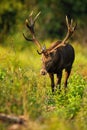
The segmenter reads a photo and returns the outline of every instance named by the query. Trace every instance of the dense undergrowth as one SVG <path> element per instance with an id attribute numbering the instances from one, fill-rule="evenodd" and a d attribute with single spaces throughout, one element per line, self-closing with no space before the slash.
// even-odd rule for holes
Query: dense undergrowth
<path id="1" fill-rule="evenodd" d="M 40 76 L 39 71 L 41 67 L 41 63 L 40 56 L 36 53 L 36 49 L 33 45 L 27 48 L 27 47 L 24 48 L 19 45 L 15 47 L 16 46 L 5 47 L 0 46 L 0 113 L 12 114 L 15 115 L 20 116 L 18 115 L 23 115 L 30 121 L 28 122 L 33 121 L 31 129 L 32 130 L 75 130 L 73 129 L 80 130 L 86 130 L 87 128 L 87 53 L 85 47 L 82 47 L 78 44 L 74 43 L 73 45 L 75 49 L 76 53 L 76 58 L 73 67 L 71 75 L 68 82 L 68 88 L 66 94 L 64 92 L 63 87 L 64 75 L 63 73 L 62 87 L 60 95 L 57 90 L 54 95 L 51 92 L 50 81 L 48 75 L 44 76 Z M 0 126 L 1 130 L 5 130 L 7 128 L 8 124 L 4 124 L 0 122 Z M 34 123 L 36 123 L 35 127 L 34 128 Z M 29 128 L 25 128 L 23 129 L 27 129 Z"/>

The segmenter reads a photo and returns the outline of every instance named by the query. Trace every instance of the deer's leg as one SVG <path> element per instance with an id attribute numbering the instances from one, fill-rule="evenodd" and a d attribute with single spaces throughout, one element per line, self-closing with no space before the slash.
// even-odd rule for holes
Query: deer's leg
<path id="1" fill-rule="evenodd" d="M 54 74 L 49 74 L 49 76 L 51 80 L 51 84 L 52 92 L 54 92 L 54 85 L 55 87 L 54 80 Z"/>
<path id="2" fill-rule="evenodd" d="M 60 90 L 61 86 L 61 81 L 62 75 L 62 71 L 59 73 L 57 73 L 57 77 L 56 86 L 60 87 L 59 88 Z"/>
<path id="3" fill-rule="evenodd" d="M 65 69 L 65 79 L 64 86 L 66 90 L 67 87 L 67 82 L 71 72 L 71 68 L 69 69 Z"/>

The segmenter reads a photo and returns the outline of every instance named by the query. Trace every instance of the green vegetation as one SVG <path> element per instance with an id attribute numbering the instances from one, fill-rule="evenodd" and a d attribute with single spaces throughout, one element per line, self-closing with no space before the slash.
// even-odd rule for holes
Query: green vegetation
<path id="1" fill-rule="evenodd" d="M 86 4 L 87 6 L 87 0 L 66 0 L 31 0 L 33 1 L 27 0 L 8 0 L 10 1 L 4 0 L 0 0 L 0 36 L 0 40 L 2 40 L 8 36 L 10 32 L 10 35 L 14 33 L 15 32 L 23 32 L 24 30 L 23 25 L 25 20 L 29 15 L 29 13 L 33 10 L 35 13 L 36 15 L 40 10 L 41 12 L 41 14 L 39 20 L 38 18 L 38 23 L 36 29 L 38 33 L 38 37 L 42 39 L 44 39 L 51 38 L 49 39 L 58 38 L 62 38 L 65 34 L 66 27 L 65 22 L 65 18 L 66 14 L 69 18 L 72 18 L 77 22 L 78 26 L 78 32 L 76 33 L 74 38 L 78 39 L 81 43 L 85 43 L 87 39 L 86 37 L 87 29 L 86 22 L 87 24 L 87 9 Z M 82 39 L 83 36 L 83 41 Z"/>
<path id="2" fill-rule="evenodd" d="M 87 0 L 49 0 L 51 1 L 45 0 L 0 0 L 0 113 L 11 114 L 18 116 L 23 115 L 28 121 L 28 126 L 23 128 L 23 130 L 87 130 L 87 45 L 83 43 L 87 43 Z M 41 57 L 37 54 L 36 50 L 37 50 L 36 46 L 32 43 L 26 42 L 22 34 L 23 31 L 27 35 L 27 31 L 24 25 L 25 20 L 29 15 L 32 10 L 35 12 L 35 16 L 41 10 L 41 14 L 35 25 L 35 29 L 37 37 L 43 41 L 42 44 L 44 43 L 48 46 L 50 46 L 50 41 L 54 41 L 54 39 L 63 38 L 66 32 L 65 17 L 67 14 L 69 18 L 74 18 L 78 25 L 77 30 L 74 34 L 72 41 L 74 48 L 75 48 L 76 56 L 71 75 L 68 82 L 68 89 L 65 95 L 63 87 L 64 78 L 64 74 L 62 81 L 62 89 L 60 95 L 57 90 L 54 95 L 51 93 L 50 80 L 48 75 L 42 77 L 39 72 L 41 67 Z M 0 121 L 0 130 L 7 130 L 8 123 L 4 123 Z"/>
<path id="3" fill-rule="evenodd" d="M 36 49 L 33 45 L 28 48 L 28 50 L 25 46 L 25 49 L 20 51 L 19 52 L 17 47 L 13 46 L 9 48 L 0 46 L 0 62 L 1 60 L 0 69 L 0 113 L 4 113 L 18 115 L 23 115 L 27 118 L 28 118 L 29 122 L 33 120 L 37 125 L 36 129 L 43 130 L 45 129 L 50 130 L 60 130 L 58 129 L 67 130 L 71 130 L 75 129 L 80 130 L 86 130 L 87 128 L 87 81 L 86 83 L 87 75 L 87 62 L 86 58 L 87 54 L 85 50 L 85 49 L 81 52 L 82 47 L 79 45 L 74 43 L 73 45 L 75 49 L 76 53 L 76 58 L 74 63 L 72 72 L 70 77 L 69 80 L 67 93 L 65 95 L 63 88 L 63 84 L 62 86 L 62 90 L 60 94 L 59 95 L 57 91 L 53 96 L 51 92 L 50 81 L 47 74 L 44 78 L 44 76 L 40 76 L 39 71 L 41 67 L 40 59 L 41 57 L 36 53 Z M 4 124 L 0 123 L 0 127 L 4 130 L 5 130 L 6 126 Z M 31 130 L 35 129 L 32 126 Z M 24 45 L 20 47 L 22 49 Z M 48 43 L 45 44 L 49 44 L 49 41 Z"/>

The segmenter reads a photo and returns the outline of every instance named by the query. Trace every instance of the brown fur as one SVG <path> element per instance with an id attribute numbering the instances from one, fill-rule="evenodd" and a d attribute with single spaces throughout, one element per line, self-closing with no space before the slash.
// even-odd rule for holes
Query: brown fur
<path id="1" fill-rule="evenodd" d="M 64 85 L 66 89 L 67 85 L 67 81 L 69 77 L 71 70 L 75 55 L 74 50 L 74 49 L 70 44 L 66 44 L 66 46 L 62 46 L 58 48 L 52 52 L 47 55 L 46 56 L 44 52 L 42 55 L 42 63 L 43 65 L 41 71 L 40 71 L 42 75 L 46 75 L 44 74 L 48 73 L 51 80 L 51 84 L 52 92 L 54 92 L 55 86 L 58 86 L 60 90 L 61 84 L 62 72 L 64 68 L 66 73 L 65 80 L 65 81 Z M 56 85 L 54 82 L 54 74 L 56 74 L 57 78 Z M 57 44 L 59 43 L 56 43 L 53 45 Z"/>

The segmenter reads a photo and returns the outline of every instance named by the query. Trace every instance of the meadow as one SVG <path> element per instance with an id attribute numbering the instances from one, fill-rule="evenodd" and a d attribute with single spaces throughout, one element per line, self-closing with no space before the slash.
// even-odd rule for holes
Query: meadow
<path id="1" fill-rule="evenodd" d="M 54 95 L 52 94 L 50 84 L 50 80 L 48 75 L 44 76 L 40 76 L 41 62 L 41 57 L 37 54 L 36 50 L 38 49 L 31 43 L 28 43 L 24 40 L 19 41 L 18 39 L 19 35 L 17 35 L 13 38 L 16 40 L 11 40 L 9 37 L 7 40 L 7 45 L 0 45 L 0 113 L 11 114 L 9 115 L 23 116 L 28 120 L 27 125 L 20 129 L 27 130 L 87 130 L 87 50 L 87 46 L 83 46 L 78 43 L 77 42 L 72 44 L 75 49 L 76 57 L 73 66 L 72 72 L 69 79 L 67 92 L 65 95 L 63 87 L 64 75 L 63 73 L 62 86 L 62 90 L 60 94 L 59 95 L 57 90 Z M 10 124 L 6 123 L 0 122 L 0 130 L 7 130 Z M 45 41 L 46 45 L 49 46 L 51 41 L 47 40 L 49 41 Z M 17 41 L 16 43 L 13 41 Z"/>

